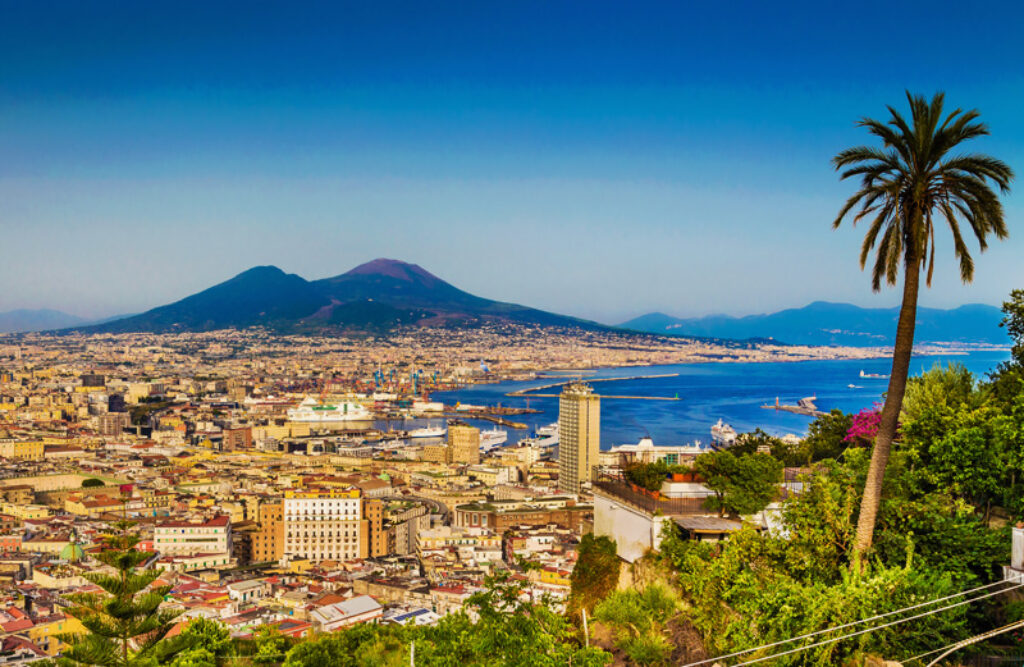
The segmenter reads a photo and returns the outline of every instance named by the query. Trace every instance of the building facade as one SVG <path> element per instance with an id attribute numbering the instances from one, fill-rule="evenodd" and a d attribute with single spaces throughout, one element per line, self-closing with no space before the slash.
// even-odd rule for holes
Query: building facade
<path id="1" fill-rule="evenodd" d="M 314 561 L 327 560 L 350 560 L 368 556 L 369 540 L 368 522 L 363 517 L 363 500 L 359 489 L 325 489 L 287 493 L 283 501 L 284 537 L 284 553 Z"/>
<path id="2" fill-rule="evenodd" d="M 480 430 L 467 424 L 457 423 L 451 423 L 448 428 L 449 463 L 476 465 L 480 463 Z"/>
<path id="3" fill-rule="evenodd" d="M 169 555 L 214 554 L 230 554 L 232 550 L 232 529 L 229 517 L 219 516 L 203 522 L 165 522 L 154 527 L 154 547 L 158 552 Z"/>
<path id="4" fill-rule="evenodd" d="M 582 484 L 588 483 L 594 479 L 596 469 L 599 464 L 600 422 L 600 397 L 593 392 L 592 387 L 584 383 L 570 383 L 564 387 L 559 400 L 559 427 L 560 431 L 559 454 L 559 491 L 565 493 L 578 493 Z"/>

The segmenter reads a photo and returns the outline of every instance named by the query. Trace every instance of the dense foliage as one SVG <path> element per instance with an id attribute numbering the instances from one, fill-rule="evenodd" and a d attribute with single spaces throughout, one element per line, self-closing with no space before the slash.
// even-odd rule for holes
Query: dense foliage
<path id="1" fill-rule="evenodd" d="M 617 555 L 615 541 L 605 536 L 594 537 L 593 533 L 582 536 L 577 551 L 577 561 L 571 575 L 570 609 L 575 612 L 585 610 L 592 612 L 596 604 L 608 596 L 617 587 L 620 571 L 620 561 Z"/>
<path id="2" fill-rule="evenodd" d="M 284 667 L 359 667 L 408 665 L 414 649 L 416 667 L 523 666 L 563 666 L 596 667 L 608 664 L 610 656 L 601 649 L 583 646 L 577 627 L 542 601 L 534 603 L 524 596 L 522 584 L 503 573 L 488 580 L 486 589 L 471 596 L 465 611 L 447 615 L 434 626 L 360 626 L 297 645 L 287 655 Z"/>
<path id="3" fill-rule="evenodd" d="M 833 414 L 818 418 L 810 429 L 817 450 L 836 453 L 805 468 L 802 491 L 782 501 L 777 529 L 762 534 L 749 527 L 719 544 L 685 542 L 672 530 L 662 544 L 662 556 L 677 574 L 687 617 L 700 632 L 712 656 L 755 648 L 745 659 L 769 655 L 773 651 L 756 647 L 938 598 L 1001 579 L 1001 567 L 1009 562 L 1009 525 L 1024 517 L 1024 391 L 1009 388 L 1023 375 L 1020 360 L 1015 357 L 982 382 L 960 365 L 937 367 L 909 381 L 898 434 L 884 480 L 873 547 L 854 575 L 856 526 L 878 411 L 853 417 Z M 770 660 L 770 664 L 838 664 L 870 653 L 901 660 L 993 627 L 998 619 L 1019 618 L 1021 605 L 1004 595 L 987 600 Z M 1017 350 L 1024 349 L 1024 292 L 1006 309 Z M 833 632 L 773 649 L 779 651 L 839 636 Z"/>
<path id="4" fill-rule="evenodd" d="M 704 481 L 705 485 L 714 492 L 714 496 L 709 497 L 705 504 L 708 509 L 733 516 L 754 514 L 765 508 L 778 495 L 778 486 L 782 479 L 783 463 L 770 455 L 760 453 L 736 455 L 727 450 L 700 455 L 695 462 L 695 470 Z"/>

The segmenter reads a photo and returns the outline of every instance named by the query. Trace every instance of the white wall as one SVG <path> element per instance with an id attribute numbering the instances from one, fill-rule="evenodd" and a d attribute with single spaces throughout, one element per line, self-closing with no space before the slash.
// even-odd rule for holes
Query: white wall
<path id="1" fill-rule="evenodd" d="M 660 546 L 662 538 L 662 530 L 664 523 L 672 521 L 668 516 L 654 516 L 615 501 L 599 493 L 594 493 L 595 513 L 594 533 L 598 536 L 607 536 L 615 540 L 619 557 L 631 563 L 639 559 L 648 550 L 657 550 Z"/>

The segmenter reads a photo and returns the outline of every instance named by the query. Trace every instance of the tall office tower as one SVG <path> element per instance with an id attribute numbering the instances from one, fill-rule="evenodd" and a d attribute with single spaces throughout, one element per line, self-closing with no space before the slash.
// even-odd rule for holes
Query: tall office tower
<path id="1" fill-rule="evenodd" d="M 595 479 L 599 457 L 600 427 L 600 396 L 594 393 L 591 386 L 581 382 L 566 384 L 559 399 L 559 492 L 579 494 L 581 484 Z"/>
<path id="2" fill-rule="evenodd" d="M 480 463 L 480 429 L 466 424 L 454 422 L 448 426 L 448 448 L 449 463 L 457 463 L 475 465 Z"/>

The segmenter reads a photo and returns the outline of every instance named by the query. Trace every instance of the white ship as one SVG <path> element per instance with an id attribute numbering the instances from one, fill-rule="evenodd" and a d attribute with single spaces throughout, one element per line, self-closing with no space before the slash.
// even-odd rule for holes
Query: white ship
<path id="1" fill-rule="evenodd" d="M 446 432 L 446 427 L 442 426 L 434 427 L 427 427 L 415 429 L 408 432 L 408 438 L 440 438 L 445 436 Z"/>
<path id="2" fill-rule="evenodd" d="M 553 436 L 557 438 L 559 434 L 559 425 L 557 421 L 546 426 L 538 427 L 535 432 L 537 436 Z"/>
<path id="3" fill-rule="evenodd" d="M 322 404 L 312 397 L 307 397 L 298 407 L 287 410 L 287 416 L 290 421 L 306 423 L 324 423 L 372 420 L 372 414 L 363 405 L 354 402 L 344 401 L 336 405 Z"/>
<path id="4" fill-rule="evenodd" d="M 863 378 L 884 379 L 888 379 L 890 375 L 871 373 L 867 373 L 863 370 L 861 370 L 859 376 L 859 377 Z"/>
<path id="5" fill-rule="evenodd" d="M 716 424 L 711 427 L 712 443 L 719 445 L 728 446 L 734 444 L 737 438 L 737 434 L 734 428 L 727 424 L 720 418 Z"/>
<path id="6" fill-rule="evenodd" d="M 508 433 L 504 430 L 496 428 L 488 430 L 484 430 L 480 432 L 480 451 L 487 452 L 503 444 L 507 441 Z"/>

